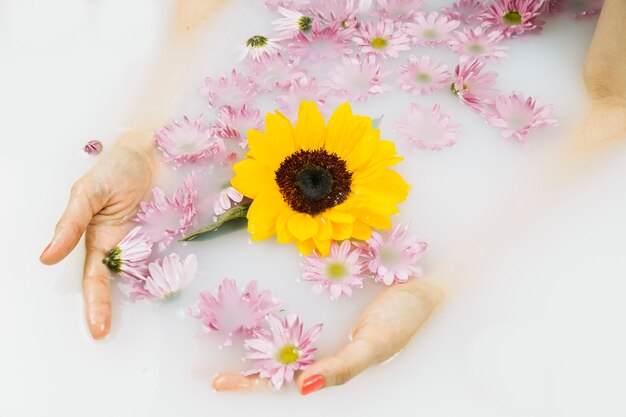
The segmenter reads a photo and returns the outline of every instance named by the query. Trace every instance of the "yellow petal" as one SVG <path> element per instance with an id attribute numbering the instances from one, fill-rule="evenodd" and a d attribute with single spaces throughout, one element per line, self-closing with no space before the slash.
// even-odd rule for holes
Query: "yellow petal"
<path id="1" fill-rule="evenodd" d="M 251 235 L 252 240 L 261 240 L 266 239 L 272 236 L 276 233 L 276 220 L 283 211 L 287 209 L 280 194 L 277 190 L 265 190 L 258 194 L 251 204 L 247 214 L 248 222 L 248 231 Z"/>
<path id="2" fill-rule="evenodd" d="M 249 151 L 247 156 L 253 158 L 267 165 L 273 172 L 277 169 L 285 158 L 293 153 L 295 149 L 294 141 L 293 128 L 288 119 L 283 115 L 279 113 L 267 113 L 266 120 L 265 135 L 259 131 L 253 130 L 248 132 L 248 141 Z"/>
<path id="3" fill-rule="evenodd" d="M 371 119 L 360 116 L 353 116 L 351 109 L 348 103 L 344 103 L 337 108 L 330 119 L 324 135 L 325 147 L 328 151 L 336 153 L 338 156 L 347 161 L 346 157 L 355 147 L 359 142 L 363 140 L 367 131 L 371 130 Z"/>
<path id="4" fill-rule="evenodd" d="M 332 240 L 344 240 L 349 239 L 352 235 L 353 227 L 353 223 L 333 223 L 333 227 Z"/>
<path id="5" fill-rule="evenodd" d="M 294 131 L 296 148 L 299 149 L 309 150 L 322 148 L 324 144 L 324 136 L 325 124 L 324 119 L 317 106 L 314 102 L 308 101 L 302 101 L 299 108 L 298 119 Z"/>
<path id="6" fill-rule="evenodd" d="M 329 220 L 336 223 L 353 223 L 356 217 L 352 214 L 344 212 L 339 209 L 340 206 L 337 206 L 323 213 L 324 217 Z"/>
<path id="7" fill-rule="evenodd" d="M 299 251 L 305 256 L 310 254 L 313 250 L 315 245 L 314 244 L 313 239 L 309 239 L 305 241 L 296 241 L 296 246 Z"/>
<path id="8" fill-rule="evenodd" d="M 321 257 L 327 257 L 330 252 L 331 245 L 332 241 L 329 239 L 318 239 L 314 237 L 313 240 L 316 249 L 318 253 Z"/>
<path id="9" fill-rule="evenodd" d="M 291 209 L 287 208 L 278 216 L 276 224 L 277 243 L 290 243 L 295 240 L 294 236 L 288 231 L 287 223 L 290 217 L 295 213 Z"/>
<path id="10" fill-rule="evenodd" d="M 357 219 L 353 225 L 352 238 L 359 240 L 366 240 L 370 238 L 372 232 L 371 227 L 361 220 Z"/>
<path id="11" fill-rule="evenodd" d="M 245 159 L 232 166 L 235 174 L 231 181 L 231 185 L 246 197 L 253 199 L 264 189 L 275 188 L 276 184 L 271 171 L 266 166 L 252 159 Z"/>
<path id="12" fill-rule="evenodd" d="M 311 216 L 307 214 L 301 213 L 296 213 L 291 216 L 287 222 L 287 227 L 289 231 L 297 240 L 302 241 L 306 240 L 314 236 L 317 232 L 318 228 L 316 220 Z"/>
<path id="13" fill-rule="evenodd" d="M 316 217 L 318 227 L 317 238 L 323 240 L 329 240 L 332 235 L 332 225 L 331 221 L 325 218 L 323 214 Z"/>

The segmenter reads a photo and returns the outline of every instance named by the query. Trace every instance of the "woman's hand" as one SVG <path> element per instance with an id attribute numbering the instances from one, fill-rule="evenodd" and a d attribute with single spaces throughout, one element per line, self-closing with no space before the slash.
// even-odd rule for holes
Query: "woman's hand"
<path id="1" fill-rule="evenodd" d="M 101 339 L 109 333 L 111 321 L 111 300 L 108 268 L 101 262 L 106 252 L 117 244 L 129 230 L 127 222 L 135 214 L 138 205 L 150 189 L 154 168 L 155 159 L 153 133 L 145 131 L 129 131 L 122 135 L 116 145 L 89 171 L 73 185 L 67 206 L 57 225 L 53 238 L 39 258 L 42 263 L 52 265 L 64 259 L 77 245 L 81 237 L 85 232 L 86 256 L 84 271 L 83 289 L 88 327 L 94 339 Z"/>
<path id="2" fill-rule="evenodd" d="M 305 395 L 321 388 L 343 384 L 370 366 L 385 361 L 400 351 L 410 340 L 444 296 L 443 290 L 420 279 L 414 279 L 404 284 L 395 284 L 385 290 L 372 301 L 360 316 L 351 333 L 351 341 L 335 355 L 318 360 L 298 376 L 297 383 L 301 393 Z M 245 391 L 268 387 L 265 379 L 261 380 L 256 376 L 246 376 L 236 373 L 220 373 L 213 379 L 213 386 L 218 391 Z"/>

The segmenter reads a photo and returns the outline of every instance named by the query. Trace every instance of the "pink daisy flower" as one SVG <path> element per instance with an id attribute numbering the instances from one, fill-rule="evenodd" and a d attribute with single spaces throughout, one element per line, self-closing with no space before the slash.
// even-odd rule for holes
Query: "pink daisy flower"
<path id="1" fill-rule="evenodd" d="M 240 108 L 244 104 L 251 106 L 258 91 L 258 86 L 251 77 L 240 75 L 234 68 L 230 76 L 221 76 L 215 80 L 209 77 L 206 78 L 204 85 L 199 92 L 208 97 L 209 104 L 213 107 L 218 109 L 226 105 L 236 108 Z"/>
<path id="2" fill-rule="evenodd" d="M 219 285 L 217 291 L 217 298 L 207 291 L 200 291 L 198 303 L 190 309 L 190 314 L 199 319 L 206 331 L 218 333 L 222 339 L 222 346 L 231 346 L 234 335 L 242 335 L 246 337 L 255 337 L 266 332 L 262 329 L 263 319 L 274 310 L 280 306 L 280 302 L 272 298 L 271 291 L 258 291 L 256 280 L 250 281 L 242 292 L 239 291 L 236 281 L 232 279 L 224 279 Z"/>
<path id="3" fill-rule="evenodd" d="M 217 217 L 243 201 L 243 195 L 237 191 L 234 187 L 230 186 L 221 191 L 217 200 L 214 205 L 214 213 Z"/>
<path id="4" fill-rule="evenodd" d="M 400 66 L 397 71 L 399 75 L 397 81 L 402 90 L 415 94 L 429 94 L 435 91 L 445 88 L 449 83 L 451 77 L 447 65 L 441 63 L 441 61 L 432 59 L 428 56 L 418 58 L 412 55 L 408 59 L 405 65 Z"/>
<path id="5" fill-rule="evenodd" d="M 349 33 L 345 31 L 337 24 L 327 26 L 322 28 L 318 21 L 314 21 L 311 31 L 306 34 L 298 33 L 288 46 L 292 56 L 296 56 L 313 64 L 320 65 L 328 59 L 334 59 L 351 53 Z"/>
<path id="6" fill-rule="evenodd" d="M 307 8 L 310 4 L 312 0 L 264 0 L 265 5 L 270 9 L 274 11 L 278 10 L 279 7 L 287 8 L 297 10 L 303 10 Z"/>
<path id="7" fill-rule="evenodd" d="M 278 34 L 278 39 L 288 39 L 292 38 L 299 33 L 309 33 L 312 29 L 313 20 L 312 17 L 306 15 L 296 10 L 287 9 L 279 6 L 278 11 L 283 17 L 277 19 L 272 22 L 275 30 Z"/>
<path id="8" fill-rule="evenodd" d="M 325 24 L 330 25 L 339 24 L 344 31 L 351 31 L 356 28 L 358 21 L 358 16 L 367 12 L 371 7 L 371 0 L 313 0 L 309 8 L 311 14 L 317 17 Z"/>
<path id="9" fill-rule="evenodd" d="M 249 61 L 251 66 L 250 70 L 259 87 L 264 91 L 272 91 L 278 89 L 285 89 L 289 87 L 292 81 L 306 75 L 306 70 L 299 68 L 297 60 L 284 58 L 280 53 L 275 55 L 265 57 L 260 61 Z"/>
<path id="10" fill-rule="evenodd" d="M 305 369 L 314 362 L 314 353 L 317 349 L 311 346 L 318 338 L 322 328 L 322 324 L 318 324 L 310 328 L 307 332 L 303 334 L 303 324 L 298 316 L 294 314 L 289 314 L 282 320 L 270 314 L 266 318 L 270 331 L 270 335 L 259 335 L 255 338 L 245 340 L 245 346 L 247 350 L 246 359 L 253 361 L 252 369 L 245 371 L 245 375 L 259 374 L 260 378 L 269 378 L 275 389 L 280 390 L 284 383 L 293 381 L 295 371 Z"/>
<path id="11" fill-rule="evenodd" d="M 453 35 L 448 44 L 453 51 L 460 55 L 460 62 L 463 63 L 475 59 L 486 61 L 496 61 L 499 59 L 509 57 L 505 51 L 510 48 L 499 44 L 504 38 L 502 34 L 497 30 L 487 31 L 480 27 L 474 29 L 470 28 L 465 28 L 463 32 L 457 30 Z"/>
<path id="12" fill-rule="evenodd" d="M 173 253 L 160 260 L 158 260 L 148 265 L 149 275 L 143 284 L 143 291 L 136 287 L 134 293 L 135 299 L 147 298 L 157 300 L 167 300 L 172 298 L 178 294 L 180 290 L 187 286 L 195 276 L 198 267 L 196 255 L 192 254 L 186 257 L 183 261 L 178 254 Z"/>
<path id="13" fill-rule="evenodd" d="M 544 22 L 538 19 L 544 0 L 494 0 L 493 4 L 489 6 L 480 17 L 483 27 L 490 29 L 495 29 L 501 32 L 507 38 L 525 33 L 541 31 Z"/>
<path id="14" fill-rule="evenodd" d="M 435 47 L 443 45 L 448 41 L 452 33 L 461 23 L 457 20 L 451 20 L 447 15 L 434 12 L 427 13 L 420 12 L 415 17 L 414 22 L 406 23 L 406 30 L 409 35 L 413 36 L 413 41 L 416 45 Z"/>
<path id="15" fill-rule="evenodd" d="M 194 221 L 197 215 L 197 210 L 195 204 L 197 195 L 197 191 L 194 186 L 193 174 L 185 178 L 184 182 L 185 186 L 184 190 L 180 188 L 176 189 L 172 197 L 167 196 L 161 188 L 157 187 L 153 188 L 153 199 L 151 202 L 141 201 L 136 219 L 143 227 L 152 243 L 158 243 L 161 251 L 175 239 L 181 237 L 194 225 Z"/>
<path id="16" fill-rule="evenodd" d="M 528 133 L 533 129 L 546 126 L 553 126 L 558 124 L 558 120 L 550 118 L 550 114 L 552 111 L 552 105 L 541 105 L 540 101 L 515 92 L 509 96 L 498 96 L 488 110 L 486 117 L 489 124 L 502 130 L 502 136 L 508 139 L 514 139 L 521 143 L 526 143 Z"/>
<path id="17" fill-rule="evenodd" d="M 497 91 L 493 88 L 497 75 L 495 72 L 481 72 L 485 64 L 484 62 L 478 60 L 474 60 L 463 65 L 457 65 L 455 72 L 455 77 L 451 86 L 451 91 L 458 96 L 461 101 L 477 112 L 483 113 L 483 106 L 489 103 L 495 95 Z"/>
<path id="18" fill-rule="evenodd" d="M 179 166 L 186 163 L 194 163 L 200 160 L 208 160 L 212 159 L 224 150 L 224 145 L 222 139 L 213 137 L 213 132 L 211 128 L 202 124 L 200 118 L 191 122 L 188 117 L 184 116 L 182 122 L 174 121 L 168 126 L 163 127 L 155 135 L 155 139 L 158 145 L 165 155 L 165 161 Z"/>
<path id="19" fill-rule="evenodd" d="M 422 109 L 417 103 L 412 103 L 408 111 L 404 116 L 403 120 L 396 123 L 396 131 L 406 140 L 420 150 L 438 150 L 455 145 L 457 137 L 459 136 L 460 125 L 451 123 L 451 116 L 441 111 L 439 104 L 434 105 L 430 110 Z"/>
<path id="20" fill-rule="evenodd" d="M 441 11 L 451 19 L 460 21 L 461 24 L 470 26 L 476 25 L 479 21 L 479 17 L 483 12 L 485 10 L 486 6 L 482 0 L 461 0 L 448 7 L 444 7 Z"/>
<path id="21" fill-rule="evenodd" d="M 382 18 L 376 23 L 368 22 L 362 26 L 353 39 L 356 44 L 364 54 L 370 54 L 386 58 L 397 58 L 400 52 L 409 50 L 409 39 L 402 29 L 389 19 Z"/>
<path id="22" fill-rule="evenodd" d="M 147 261 L 152 252 L 152 243 L 147 233 L 143 232 L 141 226 L 137 226 L 130 231 L 115 247 L 108 251 L 105 257 L 102 261 L 112 272 L 120 274 L 120 276 L 128 280 L 142 279 L 147 275 L 148 271 Z"/>
<path id="23" fill-rule="evenodd" d="M 422 268 L 418 265 L 428 244 L 420 241 L 415 235 L 407 235 L 408 225 L 404 226 L 398 224 L 389 231 L 373 232 L 371 237 L 365 244 L 361 243 L 364 248 L 364 265 L 374 275 L 375 281 L 389 286 L 395 282 L 402 283 L 413 277 L 421 277 L 423 273 Z"/>
<path id="24" fill-rule="evenodd" d="M 260 129 L 263 123 L 259 109 L 250 109 L 245 103 L 238 111 L 229 106 L 225 106 L 220 109 L 216 122 L 215 129 L 215 134 L 221 138 L 226 139 L 237 139 L 239 147 L 244 148 L 247 146 L 247 133 L 249 130 Z"/>
<path id="25" fill-rule="evenodd" d="M 260 35 L 255 35 L 247 39 L 241 53 L 239 59 L 242 60 L 248 56 L 255 61 L 260 61 L 265 57 L 275 55 L 280 52 L 283 48 L 277 39 L 273 39 Z"/>
<path id="26" fill-rule="evenodd" d="M 362 288 L 364 276 L 363 271 L 364 267 L 360 261 L 360 249 L 355 246 L 347 239 L 339 245 L 337 242 L 333 241 L 331 245 L 331 253 L 326 257 L 320 257 L 315 253 L 305 258 L 307 264 L 302 274 L 301 278 L 305 281 L 314 283 L 313 291 L 319 294 L 324 291 L 328 291 L 330 295 L 331 300 L 335 300 L 343 295 L 351 297 L 353 287 Z"/>
<path id="27" fill-rule="evenodd" d="M 379 16 L 390 19 L 397 22 L 400 21 L 410 21 L 423 5 L 424 1 L 422 0 L 376 0 L 377 5 L 376 12 Z"/>
<path id="28" fill-rule="evenodd" d="M 90 140 L 84 145 L 83 150 L 86 153 L 92 155 L 96 155 L 100 153 L 102 151 L 103 147 L 102 143 L 98 140 Z"/>
<path id="29" fill-rule="evenodd" d="M 334 69 L 328 73 L 326 85 L 337 95 L 342 96 L 345 100 L 365 102 L 370 96 L 381 94 L 388 89 L 382 81 L 390 73 L 381 71 L 381 67 L 374 56 L 369 55 L 365 57 L 356 56 L 355 58 L 344 57 L 342 63 L 335 65 Z"/>
<path id="30" fill-rule="evenodd" d="M 289 88 L 288 92 L 279 96 L 276 100 L 279 109 L 289 118 L 295 117 L 300 104 L 302 100 L 313 101 L 320 106 L 325 105 L 328 94 L 327 89 L 318 87 L 315 77 L 310 78 L 305 76 L 299 79 L 294 81 Z"/>

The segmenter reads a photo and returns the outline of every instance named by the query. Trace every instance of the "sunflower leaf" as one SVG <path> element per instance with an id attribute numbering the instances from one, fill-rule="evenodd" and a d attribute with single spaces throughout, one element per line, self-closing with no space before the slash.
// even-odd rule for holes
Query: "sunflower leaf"
<path id="1" fill-rule="evenodd" d="M 215 222 L 205 227 L 199 229 L 183 237 L 180 241 L 189 241 L 193 240 L 198 237 L 210 233 L 215 232 L 223 225 L 234 220 L 241 219 L 245 219 L 250 205 L 238 205 L 231 208 L 218 216 Z"/>

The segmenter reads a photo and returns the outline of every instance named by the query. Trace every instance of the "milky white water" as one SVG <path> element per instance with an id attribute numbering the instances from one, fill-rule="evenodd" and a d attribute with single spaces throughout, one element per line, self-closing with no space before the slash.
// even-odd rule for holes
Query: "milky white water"
<path id="1" fill-rule="evenodd" d="M 301 259 L 293 247 L 264 242 L 251 244 L 244 229 L 213 239 L 181 245 L 181 251 L 200 255 L 199 275 L 188 289 L 164 304 L 131 303 L 115 290 L 113 332 L 103 343 L 90 340 L 84 323 L 80 282 L 83 246 L 56 267 L 44 267 L 36 261 L 65 205 L 71 183 L 97 160 L 81 152 L 84 142 L 97 137 L 109 147 L 149 84 L 173 3 L 69 0 L 53 3 L 11 0 L 0 4 L 0 107 L 3 123 L 0 157 L 3 229 L 3 286 L 0 292 L 0 416 L 63 415 L 67 416 L 266 415 L 392 415 L 467 416 L 533 416 L 624 415 L 623 395 L 625 370 L 623 320 L 626 315 L 623 257 L 626 203 L 626 151 L 621 147 L 586 162 L 571 157 L 567 150 L 586 100 L 579 71 L 596 22 L 558 19 L 549 23 L 539 38 L 511 41 L 510 57 L 497 65 L 499 89 L 540 96 L 555 107 L 560 126 L 533 132 L 527 149 L 507 141 L 453 97 L 440 94 L 418 98 L 423 107 L 439 102 L 463 128 L 456 147 L 438 152 L 412 151 L 400 144 L 399 150 L 407 159 L 397 167 L 413 187 L 399 217 L 430 244 L 424 264 L 428 277 L 448 290 L 448 297 L 406 349 L 391 362 L 371 369 L 344 386 L 301 398 L 292 386 L 281 393 L 218 394 L 211 391 L 210 380 L 217 371 L 244 369 L 239 346 L 219 349 L 217 338 L 202 333 L 198 321 L 185 315 L 200 289 L 214 290 L 223 277 L 236 278 L 241 286 L 254 277 L 309 324 L 326 323 L 319 344 L 319 357 L 333 353 L 345 343 L 352 323 L 380 288 L 370 283 L 349 300 L 332 301 L 312 293 L 309 284 L 298 281 Z M 206 48 L 192 61 L 188 84 L 180 83 L 171 99 L 172 117 L 210 115 L 197 92 L 203 77 L 230 70 L 240 52 L 234 47 L 251 34 L 267 32 L 272 15 L 248 0 L 231 1 L 202 37 Z M 413 99 L 410 95 L 398 92 L 353 105 L 355 112 L 377 117 L 384 113 L 381 129 L 384 137 L 393 137 L 393 124 Z M 426 52 L 453 65 L 453 54 L 438 49 Z M 167 174 L 160 184 L 170 191 L 176 182 Z"/>

